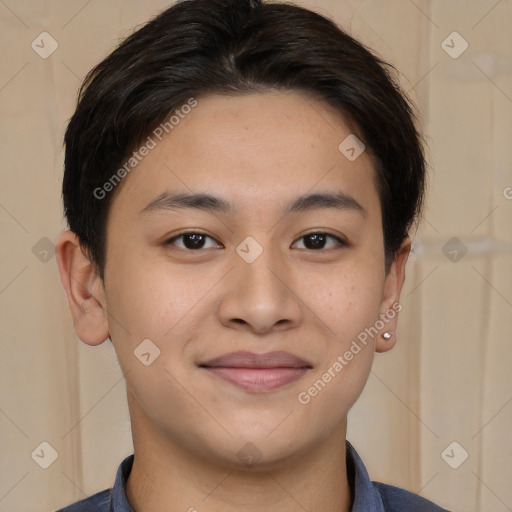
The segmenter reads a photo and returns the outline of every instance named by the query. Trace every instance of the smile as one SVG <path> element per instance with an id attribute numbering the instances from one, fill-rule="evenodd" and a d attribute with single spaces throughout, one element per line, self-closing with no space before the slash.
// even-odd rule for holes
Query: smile
<path id="1" fill-rule="evenodd" d="M 272 352 L 261 354 L 257 354 L 249 352 L 235 352 L 206 361 L 198 366 L 219 378 L 247 391 L 260 392 L 271 391 L 297 380 L 313 367 L 307 362 L 287 352 Z"/>

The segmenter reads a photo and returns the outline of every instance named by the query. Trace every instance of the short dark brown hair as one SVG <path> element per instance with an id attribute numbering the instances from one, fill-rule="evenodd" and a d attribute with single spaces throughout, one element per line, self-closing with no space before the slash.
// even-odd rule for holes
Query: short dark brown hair
<path id="1" fill-rule="evenodd" d="M 269 3 L 246 0 L 182 0 L 166 10 L 129 36 L 109 55 L 88 73 L 80 89 L 76 111 L 71 118 L 65 134 L 65 166 L 62 191 L 65 215 L 71 230 L 76 233 L 103 280 L 106 254 L 106 226 L 109 208 L 115 191 L 98 198 L 97 192 L 123 165 L 133 152 L 171 113 L 189 100 L 210 93 L 239 95 L 277 90 L 302 92 L 334 106 L 363 142 L 373 159 L 382 212 L 386 265 L 391 261 L 421 209 L 425 185 L 425 163 L 422 134 L 416 127 L 413 105 L 394 77 L 395 68 L 345 32 L 329 19 L 310 10 L 288 3 Z"/>

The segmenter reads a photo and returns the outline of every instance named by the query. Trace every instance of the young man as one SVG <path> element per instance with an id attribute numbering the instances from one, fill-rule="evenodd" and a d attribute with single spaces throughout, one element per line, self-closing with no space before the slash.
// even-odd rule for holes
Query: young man
<path id="1" fill-rule="evenodd" d="M 385 352 L 395 345 L 400 293 L 411 243 L 407 233 L 421 208 L 425 168 L 421 137 L 414 126 L 412 108 L 380 60 L 324 17 L 298 6 L 233 0 L 186 0 L 176 4 L 129 37 L 86 77 L 76 111 L 67 127 L 63 200 L 70 229 L 61 234 L 57 247 L 58 264 L 79 339 L 94 346 L 111 339 L 125 377 L 135 453 L 122 461 L 113 487 L 61 510 L 66 511 L 160 512 L 189 511 L 323 511 L 327 512 L 442 511 L 438 506 L 405 490 L 371 481 L 355 449 L 346 440 L 347 414 L 366 384 L 375 351 Z"/>

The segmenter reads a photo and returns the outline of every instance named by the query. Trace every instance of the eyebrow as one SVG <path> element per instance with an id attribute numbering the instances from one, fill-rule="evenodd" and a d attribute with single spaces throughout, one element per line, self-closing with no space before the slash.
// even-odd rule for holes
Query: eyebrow
<path id="1" fill-rule="evenodd" d="M 210 194 L 202 193 L 171 193 L 165 191 L 154 199 L 141 210 L 140 214 L 146 214 L 161 211 L 186 209 L 190 208 L 219 213 L 233 214 L 237 211 L 232 204 L 221 198 Z M 301 196 L 297 198 L 285 208 L 284 214 L 303 212 L 319 209 L 351 210 L 360 212 L 364 216 L 366 216 L 366 211 L 360 203 L 353 197 L 345 192 L 340 191 L 336 193 L 314 193 Z"/>

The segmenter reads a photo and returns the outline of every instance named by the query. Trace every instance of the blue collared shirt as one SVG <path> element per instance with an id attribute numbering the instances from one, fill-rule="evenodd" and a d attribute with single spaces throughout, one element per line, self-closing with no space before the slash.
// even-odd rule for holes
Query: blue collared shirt
<path id="1" fill-rule="evenodd" d="M 347 472 L 353 498 L 351 512 L 448 512 L 448 511 L 413 493 L 397 487 L 377 482 L 372 482 L 361 459 L 351 444 L 347 440 Z M 56 512 L 134 512 L 126 496 L 125 488 L 132 466 L 134 458 L 133 454 L 124 459 L 118 469 L 113 488 L 102 491 L 87 498 L 61 509 Z"/>

